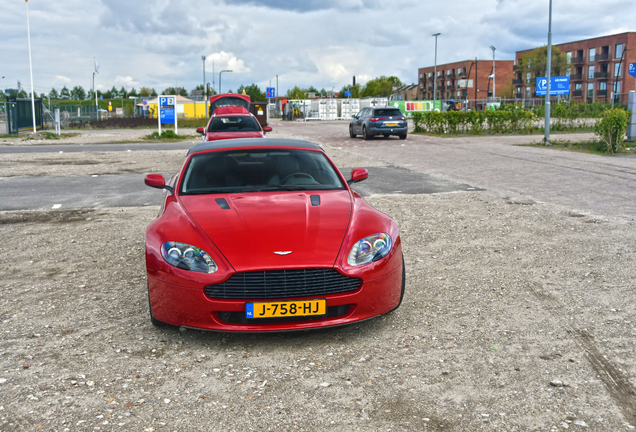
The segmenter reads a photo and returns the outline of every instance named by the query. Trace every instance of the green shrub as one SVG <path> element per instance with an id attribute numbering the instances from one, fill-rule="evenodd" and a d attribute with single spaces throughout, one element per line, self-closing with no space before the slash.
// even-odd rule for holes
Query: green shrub
<path id="1" fill-rule="evenodd" d="M 627 111 L 622 109 L 614 108 L 604 112 L 600 120 L 598 120 L 595 126 L 595 134 L 606 144 L 608 153 L 616 153 L 623 144 L 625 139 L 626 129 L 630 123 L 631 111 Z"/>
<path id="2" fill-rule="evenodd" d="M 178 135 L 172 130 L 165 130 L 161 132 L 161 135 L 156 131 L 146 136 L 147 139 L 183 139 L 188 137 Z"/>

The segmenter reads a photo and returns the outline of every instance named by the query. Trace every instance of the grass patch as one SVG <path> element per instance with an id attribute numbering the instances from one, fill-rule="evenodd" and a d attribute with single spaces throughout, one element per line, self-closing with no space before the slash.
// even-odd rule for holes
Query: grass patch
<path id="1" fill-rule="evenodd" d="M 594 154 L 604 155 L 608 154 L 606 143 L 596 139 L 587 141 L 573 142 L 565 140 L 554 139 L 549 141 L 551 145 L 547 146 L 541 143 L 533 144 L 525 144 L 521 146 L 526 146 L 548 148 Z M 632 141 L 633 142 L 626 142 L 624 148 L 620 148 L 617 154 L 620 155 L 625 155 L 636 154 L 636 142 Z"/>
<path id="2" fill-rule="evenodd" d="M 178 135 L 172 130 L 163 130 L 160 135 L 157 130 L 150 134 L 145 136 L 146 139 L 153 140 L 174 140 L 191 139 L 192 137 Z"/>

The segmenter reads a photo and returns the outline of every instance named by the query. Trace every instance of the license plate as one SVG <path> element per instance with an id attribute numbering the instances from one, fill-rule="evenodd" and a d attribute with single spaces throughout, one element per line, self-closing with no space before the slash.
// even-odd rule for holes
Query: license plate
<path id="1" fill-rule="evenodd" d="M 398 123 L 385 123 L 385 126 L 394 126 L 392 127 L 398 126 Z"/>
<path id="2" fill-rule="evenodd" d="M 322 315 L 326 314 L 326 299 L 313 299 L 311 300 L 281 301 L 273 302 L 254 302 L 246 303 L 246 318 L 266 318 L 303 316 Z"/>

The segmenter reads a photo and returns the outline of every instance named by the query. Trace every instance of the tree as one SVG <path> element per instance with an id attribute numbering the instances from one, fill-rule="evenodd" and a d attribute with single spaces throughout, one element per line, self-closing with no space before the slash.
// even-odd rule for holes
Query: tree
<path id="1" fill-rule="evenodd" d="M 382 76 L 366 83 L 363 89 L 359 93 L 359 97 L 369 97 L 374 96 L 387 97 L 391 95 L 393 91 L 393 86 L 399 86 L 403 85 L 399 78 L 392 76 L 388 77 Z"/>
<path id="2" fill-rule="evenodd" d="M 135 97 L 139 96 L 135 88 L 133 87 L 129 93 L 128 92 L 128 96 L 132 96 Z"/>
<path id="3" fill-rule="evenodd" d="M 266 101 L 267 99 L 266 95 L 256 84 L 252 84 L 246 87 L 242 85 L 237 89 L 237 94 L 242 94 L 245 89 L 245 93 L 250 96 L 251 101 Z"/>
<path id="4" fill-rule="evenodd" d="M 70 93 L 67 87 L 65 85 L 61 90 L 59 94 L 59 98 L 65 100 L 66 100 L 70 99 Z"/>
<path id="5" fill-rule="evenodd" d="M 49 93 L 50 100 L 51 99 L 59 99 L 59 95 L 56 89 L 54 88 L 53 87 Z"/>
<path id="6" fill-rule="evenodd" d="M 124 86 L 122 86 L 118 93 L 121 98 L 127 98 L 128 94 Z"/>
<path id="7" fill-rule="evenodd" d="M 187 91 L 183 88 L 179 88 L 169 87 L 165 89 L 164 88 L 163 94 L 166 95 L 179 95 L 185 97 L 189 96 L 188 95 Z"/>
<path id="8" fill-rule="evenodd" d="M 150 90 L 152 89 L 146 87 L 142 87 L 139 92 L 139 96 L 143 97 L 147 97 L 151 96 L 151 93 L 154 92 L 154 89 Z"/>
<path id="9" fill-rule="evenodd" d="M 22 89 L 18 92 L 17 97 L 20 98 L 28 98 L 29 96 L 24 89 Z"/>
<path id="10" fill-rule="evenodd" d="M 86 93 L 84 89 L 80 86 L 76 86 L 71 90 L 70 95 L 71 99 L 76 100 L 84 100 L 86 97 Z"/>
<path id="11" fill-rule="evenodd" d="M 151 95 L 149 96 L 153 97 L 157 97 L 158 95 L 154 88 L 152 88 Z"/>
<path id="12" fill-rule="evenodd" d="M 534 78 L 539 77 L 546 76 L 547 66 L 547 45 L 544 45 L 529 52 L 522 56 L 518 63 L 519 69 L 523 74 L 530 72 Z M 566 65 L 566 58 L 565 54 L 561 53 L 558 47 L 554 46 L 552 47 L 551 72 L 551 76 L 559 76 Z"/>
<path id="13" fill-rule="evenodd" d="M 306 98 L 306 94 L 304 90 L 300 89 L 298 86 L 294 86 L 294 88 L 292 89 L 288 89 L 286 93 L 286 96 L 291 99 L 304 99 Z"/>
<path id="14" fill-rule="evenodd" d="M 312 92 L 318 94 L 319 92 L 314 86 L 310 86 L 307 90 L 307 92 Z"/>

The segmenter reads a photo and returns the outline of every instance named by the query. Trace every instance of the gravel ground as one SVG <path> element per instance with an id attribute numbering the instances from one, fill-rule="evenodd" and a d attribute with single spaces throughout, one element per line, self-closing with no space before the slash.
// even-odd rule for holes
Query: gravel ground
<path id="1" fill-rule="evenodd" d="M 402 307 L 389 316 L 338 329 L 286 334 L 244 335 L 153 328 L 148 319 L 143 247 L 145 226 L 155 217 L 157 208 L 128 208 L 94 211 L 8 212 L 0 215 L 0 233 L 10 247 L 0 252 L 0 267 L 5 276 L 0 304 L 0 423 L 3 430 L 107 430 L 204 430 L 209 428 L 234 430 L 542 430 L 589 427 L 593 430 L 624 430 L 633 418 L 633 388 L 629 378 L 636 373 L 634 362 L 634 225 L 556 212 L 547 206 L 481 192 L 407 196 L 373 196 L 368 201 L 397 220 L 401 228 L 407 264 L 407 291 Z"/>
<path id="2" fill-rule="evenodd" d="M 157 216 L 156 206 L 88 210 L 0 212 L 0 234 L 8 246 L 0 252 L 0 271 L 3 276 L 0 311 L 0 430 L 108 431 L 277 430 L 391 431 L 452 430 L 546 431 L 553 430 L 632 430 L 636 423 L 636 395 L 633 378 L 636 374 L 636 307 L 634 303 L 636 230 L 633 222 L 576 213 L 526 199 L 486 191 L 428 195 L 373 195 L 366 200 L 399 221 L 407 267 L 407 287 L 403 306 L 387 316 L 339 329 L 262 335 L 228 334 L 155 328 L 149 323 L 143 248 L 145 226 Z M 71 175 L 125 172 L 173 172 L 183 162 L 184 151 L 26 155 L 0 157 L 0 175 Z M 382 162 L 335 147 L 326 148 L 339 166 L 382 166 Z"/>

